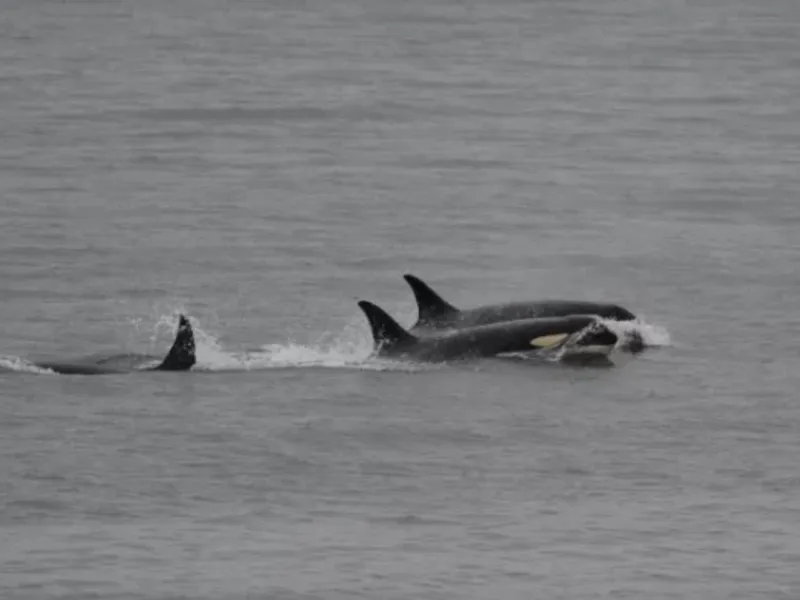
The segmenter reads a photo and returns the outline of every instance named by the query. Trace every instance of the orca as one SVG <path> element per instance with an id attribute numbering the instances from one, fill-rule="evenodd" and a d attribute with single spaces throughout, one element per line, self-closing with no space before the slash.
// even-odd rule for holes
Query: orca
<path id="1" fill-rule="evenodd" d="M 426 283 L 412 274 L 404 274 L 404 279 L 412 289 L 418 309 L 418 320 L 409 331 L 419 336 L 449 330 L 455 330 L 512 321 L 523 319 L 565 317 L 575 315 L 595 315 L 602 318 L 619 321 L 634 321 L 637 317 L 631 311 L 617 304 L 551 299 L 479 306 L 471 309 L 459 309 L 445 300 Z M 633 352 L 641 352 L 644 347 L 644 341 L 638 331 L 626 332 L 623 348 Z"/>
<path id="2" fill-rule="evenodd" d="M 86 358 L 73 361 L 37 361 L 33 363 L 36 367 L 52 371 L 59 374 L 70 375 L 95 375 L 127 373 L 141 371 L 188 371 L 196 362 L 194 333 L 189 321 L 182 313 L 179 317 L 178 328 L 174 342 L 166 356 L 160 363 L 153 364 L 159 357 L 136 354 L 129 354 L 117 355 L 99 358 Z"/>
<path id="3" fill-rule="evenodd" d="M 358 302 L 370 325 L 374 343 L 373 354 L 380 357 L 435 363 L 523 353 L 564 350 L 563 356 L 578 357 L 607 356 L 619 340 L 617 335 L 609 329 L 594 315 L 574 315 L 559 317 L 524 319 L 460 329 L 433 336 L 418 336 L 405 329 L 381 308 L 373 303 L 363 300 Z"/>

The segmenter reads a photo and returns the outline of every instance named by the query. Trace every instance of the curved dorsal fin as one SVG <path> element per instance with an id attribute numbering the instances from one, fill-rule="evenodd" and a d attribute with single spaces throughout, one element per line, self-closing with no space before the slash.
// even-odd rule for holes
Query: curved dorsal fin
<path id="1" fill-rule="evenodd" d="M 189 370 L 196 363 L 194 334 L 191 324 L 182 313 L 179 317 L 178 329 L 175 340 L 164 361 L 154 370 L 177 371 Z"/>
<path id="2" fill-rule="evenodd" d="M 424 322 L 445 320 L 454 316 L 459 313 L 458 309 L 446 301 L 422 280 L 411 274 L 404 274 L 404 278 L 411 288 L 415 297 L 418 308 L 418 322 Z"/>
<path id="3" fill-rule="evenodd" d="M 371 328 L 375 349 L 390 348 L 404 342 L 414 340 L 414 336 L 407 331 L 382 309 L 376 305 L 370 302 L 362 300 L 357 303 L 365 314 L 369 322 Z"/>

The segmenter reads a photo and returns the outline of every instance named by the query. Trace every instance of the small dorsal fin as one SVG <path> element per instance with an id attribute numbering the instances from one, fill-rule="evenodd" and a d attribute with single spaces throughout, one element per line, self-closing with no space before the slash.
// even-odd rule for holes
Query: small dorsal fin
<path id="1" fill-rule="evenodd" d="M 179 371 L 188 370 L 196 363 L 195 346 L 195 341 L 192 326 L 185 316 L 180 314 L 178 328 L 175 340 L 170 350 L 164 360 L 155 370 L 174 371 Z"/>
<path id="2" fill-rule="evenodd" d="M 382 309 L 376 305 L 370 302 L 362 300 L 357 303 L 365 314 L 369 322 L 371 328 L 374 344 L 376 350 L 390 348 L 404 342 L 413 340 L 414 336 L 407 331 Z"/>
<path id="3" fill-rule="evenodd" d="M 433 321 L 439 321 L 451 318 L 460 312 L 458 309 L 446 301 L 422 280 L 411 274 L 404 274 L 404 278 L 411 288 L 414 294 L 418 308 L 418 321 L 422 323 Z"/>

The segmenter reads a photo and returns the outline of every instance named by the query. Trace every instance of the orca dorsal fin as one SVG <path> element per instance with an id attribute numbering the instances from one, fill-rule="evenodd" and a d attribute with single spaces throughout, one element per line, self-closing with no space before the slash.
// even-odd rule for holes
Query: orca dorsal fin
<path id="1" fill-rule="evenodd" d="M 374 346 L 376 350 L 390 348 L 404 342 L 410 341 L 416 339 L 381 308 L 370 302 L 362 300 L 357 303 L 365 314 L 370 325 L 374 342 Z"/>
<path id="2" fill-rule="evenodd" d="M 161 364 L 153 370 L 174 371 L 181 371 L 188 370 L 196 363 L 195 342 L 192 326 L 187 318 L 182 313 L 179 317 L 178 329 L 175 340 L 167 355 Z"/>
<path id="3" fill-rule="evenodd" d="M 455 316 L 461 311 L 446 301 L 422 280 L 411 274 L 405 274 L 403 277 L 410 286 L 415 297 L 418 308 L 418 321 L 421 323 L 446 320 Z"/>

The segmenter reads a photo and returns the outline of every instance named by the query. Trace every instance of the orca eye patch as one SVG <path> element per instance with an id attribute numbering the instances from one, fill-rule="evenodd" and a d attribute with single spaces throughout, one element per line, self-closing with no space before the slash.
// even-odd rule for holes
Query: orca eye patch
<path id="1" fill-rule="evenodd" d="M 542 336 L 535 338 L 530 341 L 530 346 L 538 348 L 550 348 L 559 344 L 570 336 L 564 332 L 559 334 L 555 334 Z"/>

